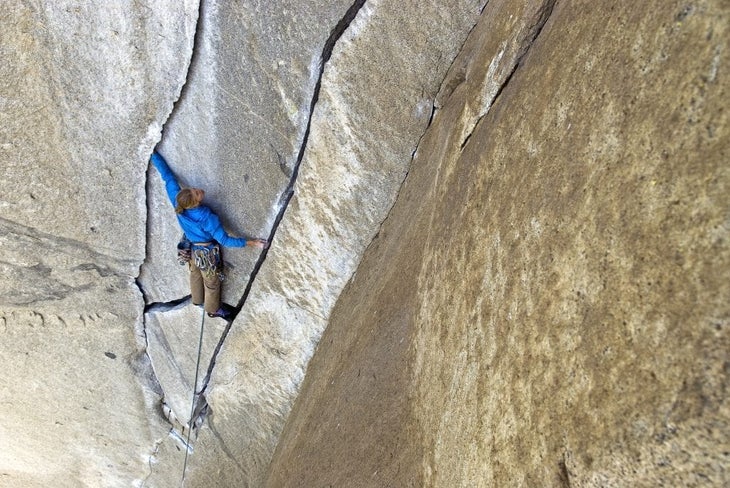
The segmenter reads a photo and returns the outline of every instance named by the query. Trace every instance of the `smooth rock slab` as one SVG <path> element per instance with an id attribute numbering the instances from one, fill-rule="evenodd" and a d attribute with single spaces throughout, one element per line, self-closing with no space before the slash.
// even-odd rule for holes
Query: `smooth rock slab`
<path id="1" fill-rule="evenodd" d="M 0 405 L 6 408 L 0 428 L 0 485 L 9 487 L 48 486 L 133 486 L 149 476 L 149 462 L 157 441 L 169 431 L 159 411 L 160 391 L 143 350 L 142 297 L 134 281 L 145 254 L 145 161 L 182 86 L 192 45 L 198 2 L 162 1 L 149 6 L 138 3 L 97 1 L 77 2 L 63 1 L 41 2 L 5 1 L 0 16 L 0 187 L 0 244 L 3 248 L 0 293 L 0 356 L 5 377 L 0 392 Z"/>
<path id="2" fill-rule="evenodd" d="M 479 14 L 480 2 L 458 2 L 448 8 L 435 3 L 384 2 L 366 2 L 334 49 L 323 76 L 322 88 L 312 121 L 312 131 L 293 198 L 244 309 L 235 322 L 217 360 L 207 397 L 212 411 L 210 429 L 203 428 L 197 445 L 219 445 L 218 449 L 205 450 L 191 460 L 195 482 L 260 485 L 280 431 L 335 301 L 355 270 L 362 252 L 372 239 L 394 201 L 417 144 L 430 119 L 433 99 L 447 70 Z M 206 471 L 224 462 L 217 477 Z M 219 456 L 224 448 L 229 457 Z"/>
<path id="3" fill-rule="evenodd" d="M 74 314 L 66 312 L 60 315 L 54 309 L 37 306 L 33 310 L 4 307 L 0 315 L 0 335 L 2 339 L 2 362 L 6 377 L 0 389 L 0 402 L 5 410 L 0 427 L 0 466 L 2 485 L 10 487 L 41 486 L 65 487 L 130 485 L 149 474 L 148 458 L 153 453 L 155 438 L 164 436 L 168 428 L 159 412 L 159 394 L 151 374 L 151 369 L 141 353 L 131 324 L 141 317 L 120 314 L 119 309 L 109 312 Z"/>
<path id="4" fill-rule="evenodd" d="M 219 318 L 203 317 L 202 308 L 191 305 L 187 305 L 168 311 L 147 313 L 145 317 L 145 330 L 147 342 L 147 351 L 156 377 L 164 394 L 162 401 L 172 410 L 170 420 L 173 427 L 178 428 L 187 425 L 190 419 L 192 396 L 198 358 L 198 351 L 200 347 L 200 364 L 198 368 L 198 381 L 194 391 L 201 392 L 211 359 L 228 323 Z M 201 342 L 201 325 L 202 327 L 202 345 Z"/>
<path id="5" fill-rule="evenodd" d="M 231 235 L 267 238 L 281 204 L 281 197 L 291 178 L 309 118 L 311 101 L 319 73 L 319 65 L 326 40 L 352 2 L 289 1 L 271 2 L 247 1 L 234 3 L 219 1 L 205 2 L 198 28 L 196 50 L 183 94 L 166 126 L 160 149 L 184 185 L 204 188 L 207 194 L 205 203 L 215 210 Z M 149 197 L 151 238 L 141 280 L 149 302 L 167 302 L 189 294 L 189 289 L 172 265 L 180 232 L 169 203 L 157 182 L 153 181 Z M 223 289 L 223 299 L 234 306 L 240 300 L 259 252 L 249 249 L 224 249 L 224 257 L 228 266 L 228 277 Z M 151 170 L 151 179 L 159 180 L 158 172 Z"/>
<path id="6" fill-rule="evenodd" d="M 58 2 L 41 3 L 32 7 L 14 1 L 4 7 L 2 36 L 3 56 L 1 99 L 0 186 L 11 190 L 3 193 L 0 201 L 3 217 L 44 232 L 92 246 L 98 251 L 143 261 L 145 244 L 144 155 L 155 142 L 154 130 L 168 114 L 181 86 L 191 45 L 196 2 L 159 2 L 156 9 L 145 8 L 135 9 L 122 2 Z"/>

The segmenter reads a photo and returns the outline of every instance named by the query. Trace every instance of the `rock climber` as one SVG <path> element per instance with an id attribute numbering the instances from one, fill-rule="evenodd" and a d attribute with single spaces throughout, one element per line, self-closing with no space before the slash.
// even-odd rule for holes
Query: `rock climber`
<path id="1" fill-rule="evenodd" d="M 232 307 L 221 302 L 221 281 L 223 270 L 223 262 L 221 256 L 221 246 L 230 247 L 253 247 L 263 249 L 269 245 L 265 239 L 248 239 L 229 236 L 224 229 L 217 215 L 208 207 L 202 203 L 205 194 L 204 190 L 196 188 L 181 188 L 174 174 L 165 160 L 159 153 L 153 152 L 150 159 L 161 175 L 166 187 L 166 191 L 176 212 L 178 221 L 184 233 L 183 238 L 178 246 L 179 255 L 184 255 L 190 269 L 190 285 L 193 305 L 203 306 L 209 317 L 220 317 L 228 320 L 232 318 L 233 312 Z M 189 249 L 189 253 L 183 252 Z"/>

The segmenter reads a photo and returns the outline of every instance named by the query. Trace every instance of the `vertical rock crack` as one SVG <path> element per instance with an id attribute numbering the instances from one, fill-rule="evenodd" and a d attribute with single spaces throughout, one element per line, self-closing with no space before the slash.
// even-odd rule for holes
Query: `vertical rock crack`
<path id="1" fill-rule="evenodd" d="M 279 200 L 279 210 L 273 223 L 267 239 L 271 243 L 286 212 L 294 193 L 294 189 L 307 146 L 310 134 L 313 114 L 319 98 L 324 70 L 338 41 L 351 24 L 367 0 L 356 0 L 348 9 L 332 30 L 322 49 L 317 79 L 309 106 L 309 112 L 306 127 L 293 169 L 288 183 Z M 211 357 L 198 397 L 198 402 L 195 408 L 196 417 L 190 420 L 191 425 L 197 426 L 202 424 L 202 417 L 208 412 L 207 403 L 205 396 L 216 361 L 218 355 L 225 342 L 236 317 L 245 304 L 251 291 L 254 281 L 267 257 L 269 249 L 264 249 L 260 254 L 252 270 L 245 289 L 234 310 L 233 317 L 228 323 Z M 199 28 L 196 32 L 196 39 L 198 34 Z"/>
<path id="2" fill-rule="evenodd" d="M 489 107 L 493 106 L 497 101 L 511 81 L 516 72 L 522 65 L 525 58 L 536 41 L 553 12 L 557 0 L 546 0 L 543 4 L 538 12 L 537 22 L 528 28 L 529 35 L 527 40 L 524 44 L 519 53 L 510 72 L 503 81 L 490 102 Z M 488 110 L 478 118 L 471 128 L 471 130 L 465 137 L 461 145 L 462 152 L 472 136 L 474 130 L 489 111 Z"/>
<path id="3" fill-rule="evenodd" d="M 147 331 L 147 314 L 151 312 L 158 312 L 167 311 L 184 305 L 190 298 L 189 296 L 166 303 L 148 303 L 147 295 L 140 279 L 142 263 L 135 282 L 143 299 L 144 305 L 141 317 L 141 336 L 144 342 L 144 348 L 143 353 L 148 363 L 151 374 L 151 380 L 155 383 L 152 388 L 160 393 L 161 398 L 160 403 L 160 414 L 172 425 L 169 432 L 173 437 L 176 433 L 175 429 L 179 428 L 184 432 L 185 426 L 181 425 L 168 415 L 165 410 L 167 406 L 164 402 L 165 393 L 154 369 L 154 364 L 149 354 L 149 343 Z M 184 97 L 191 68 L 197 60 L 202 27 L 203 9 L 204 0 L 200 0 L 198 4 L 198 12 L 190 57 L 187 65 L 185 78 L 177 98 L 174 102 L 170 112 L 162 123 L 162 133 L 164 133 L 164 126 L 176 111 L 179 105 L 180 100 Z M 149 185 L 147 181 L 145 190 L 146 200 L 145 256 L 149 253 L 150 228 Z M 152 461 L 159 450 L 160 441 L 158 440 L 153 447 L 149 460 L 150 472 L 143 484 L 153 475 Z M 192 423 L 191 419 L 188 425 Z"/>

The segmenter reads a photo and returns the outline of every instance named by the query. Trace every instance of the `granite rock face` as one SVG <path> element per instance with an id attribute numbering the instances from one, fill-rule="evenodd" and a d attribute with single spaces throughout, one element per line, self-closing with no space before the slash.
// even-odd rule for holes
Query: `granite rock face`
<path id="1" fill-rule="evenodd" d="M 208 422 L 197 440 L 196 454 L 189 465 L 192 483 L 234 485 L 247 481 L 253 486 L 259 486 L 310 357 L 318 341 L 339 293 L 353 274 L 363 252 L 391 208 L 419 140 L 429 122 L 436 93 L 447 70 L 479 14 L 483 2 L 455 2 L 447 9 L 437 2 L 366 1 L 335 45 L 323 74 L 308 141 L 291 202 L 241 314 L 237 318 L 217 358 L 206 396 L 211 411 Z"/>
<path id="2" fill-rule="evenodd" d="M 181 306 L 169 310 L 148 312 L 145 319 L 148 354 L 157 379 L 162 387 L 165 414 L 173 426 L 182 434 L 190 421 L 193 387 L 198 359 L 198 349 L 200 349 L 200 362 L 202 366 L 198 372 L 195 391 L 199 392 L 205 385 L 207 367 L 211 362 L 221 338 L 226 331 L 226 323 L 223 319 L 206 317 L 201 336 L 200 326 L 203 320 L 201 307 Z"/>
<path id="3" fill-rule="evenodd" d="M 333 312 L 277 447 L 266 486 L 726 486 L 729 480 L 728 334 L 730 253 L 727 92 L 729 5 L 721 1 L 667 2 L 510 1 L 490 1 L 445 80 L 436 102 L 439 108 L 419 147 L 398 199 Z"/>
<path id="4" fill-rule="evenodd" d="M 138 483 L 149 475 L 149 458 L 168 429 L 159 411 L 159 389 L 144 351 L 143 304 L 135 279 L 145 255 L 145 175 L 148 155 L 183 84 L 192 45 L 197 2 L 159 1 L 157 10 L 115 2 L 12 2 L 2 5 L 0 39 L 3 61 L 0 70 L 0 159 L 2 165 L 0 238 L 3 248 L 0 300 L 0 356 L 6 377 L 0 392 L 4 413 L 0 428 L 0 483 L 4 486 L 117 486 Z"/>
<path id="5" fill-rule="evenodd" d="M 184 185 L 206 190 L 206 203 L 216 212 L 231 235 L 266 238 L 283 204 L 282 199 L 294 173 L 310 114 L 315 85 L 319 77 L 319 64 L 325 44 L 331 32 L 347 11 L 351 3 L 341 0 L 333 2 L 241 2 L 203 1 L 196 37 L 196 48 L 183 94 L 166 125 L 159 149 Z M 140 279 L 149 302 L 166 302 L 190 294 L 185 271 L 174 267 L 175 247 L 181 234 L 157 172 L 151 169 L 148 255 Z M 260 252 L 252 249 L 228 248 L 223 250 L 228 272 L 222 299 L 233 305 L 238 304 Z"/>
<path id="6" fill-rule="evenodd" d="M 576 486 L 728 484 L 728 251 L 727 4 L 719 0 L 593 3 L 583 0 L 356 1 L 344 2 L 10 2 L 1 12 L 0 119 L 2 283 L 0 287 L 0 356 L 7 380 L 0 389 L 0 486 L 179 486 L 187 452 L 186 486 Z M 174 260 L 179 229 L 157 173 L 146 161 L 156 146 L 186 185 L 200 187 L 232 235 L 273 238 L 270 250 L 228 249 L 224 300 L 243 307 L 233 324 L 206 317 L 188 302 L 187 271 Z M 194 381 L 201 321 L 203 328 L 197 385 Z"/>

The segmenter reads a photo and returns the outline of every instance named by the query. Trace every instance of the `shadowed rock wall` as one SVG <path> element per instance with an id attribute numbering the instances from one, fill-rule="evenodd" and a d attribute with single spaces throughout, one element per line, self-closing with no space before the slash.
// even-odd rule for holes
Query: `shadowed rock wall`
<path id="1" fill-rule="evenodd" d="M 441 87 L 434 119 L 422 140 L 395 205 L 336 306 L 316 352 L 271 464 L 266 486 L 726 486 L 730 413 L 727 403 L 730 295 L 727 87 L 729 9 L 726 1 L 622 2 L 491 0 Z"/>

